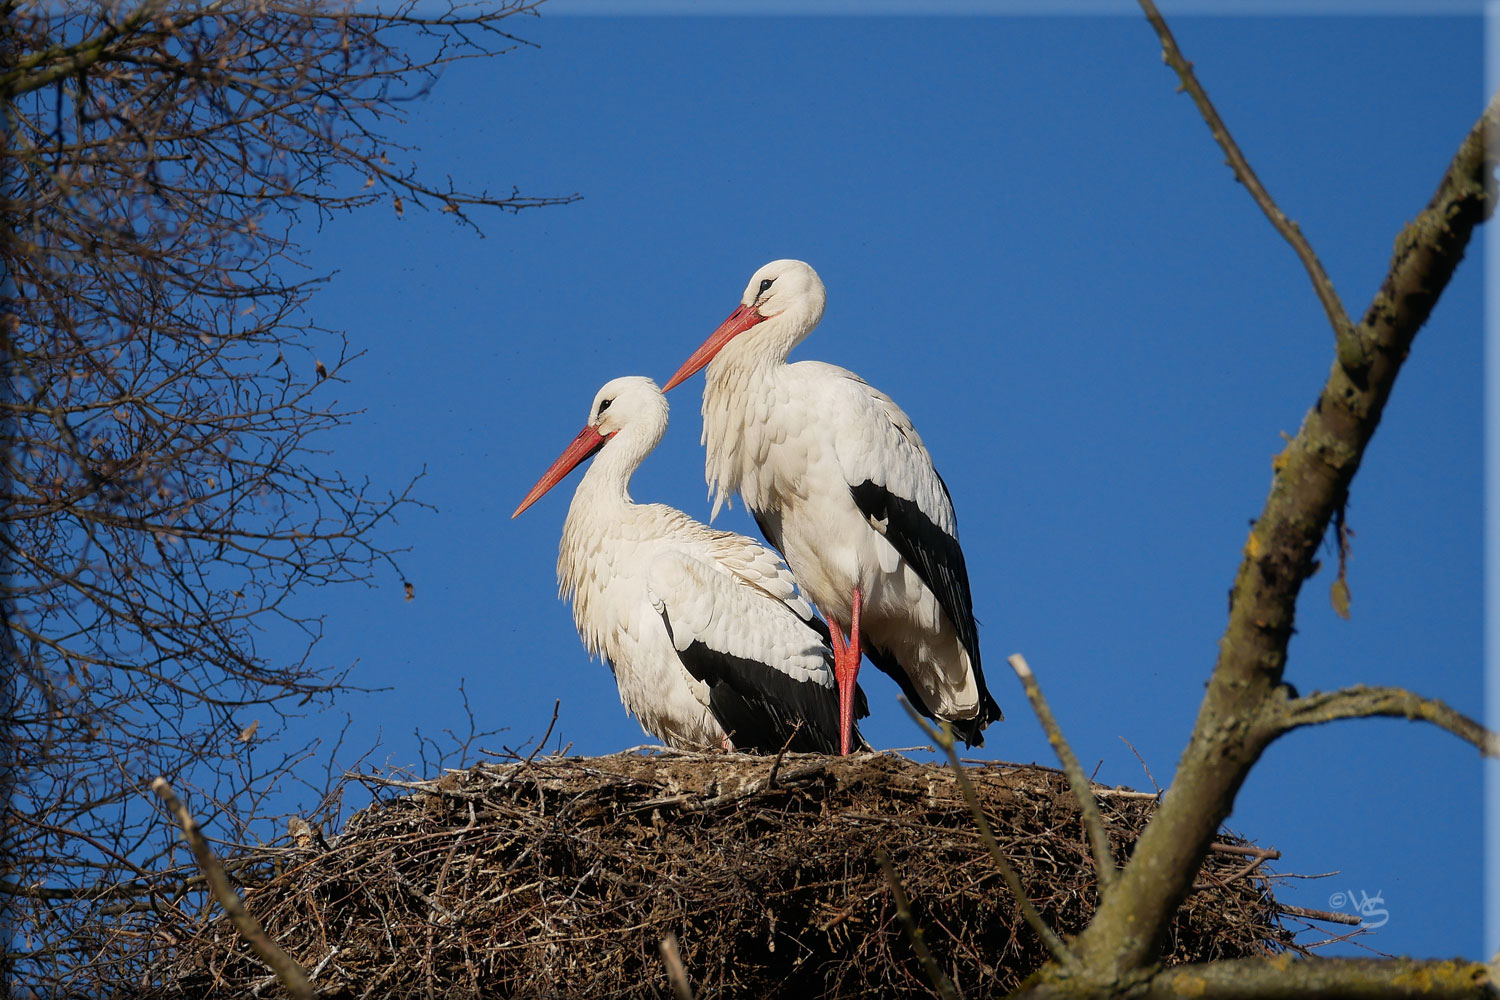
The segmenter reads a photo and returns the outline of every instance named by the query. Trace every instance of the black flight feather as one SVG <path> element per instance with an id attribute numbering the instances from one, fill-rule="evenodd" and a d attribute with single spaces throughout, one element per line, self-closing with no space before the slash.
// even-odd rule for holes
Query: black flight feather
<path id="1" fill-rule="evenodd" d="M 932 592 L 955 629 L 960 642 L 968 653 L 980 694 L 980 711 L 974 719 L 954 723 L 956 733 L 964 726 L 972 727 L 974 739 L 964 735 L 966 743 L 979 746 L 978 730 L 990 721 L 1004 716 L 988 691 L 982 671 L 977 630 L 965 560 L 957 539 L 936 525 L 915 501 L 897 496 L 884 487 L 867 480 L 850 488 L 856 506 L 871 522 L 885 522 L 884 537 L 914 569 Z M 871 660 L 887 673 L 896 676 L 914 705 L 925 712 L 925 705 L 920 698 L 913 698 L 904 674 L 888 653 L 882 650 L 883 658 L 897 670 L 881 664 L 872 651 Z M 946 485 L 934 469 L 945 498 L 951 503 Z"/>
<path id="2" fill-rule="evenodd" d="M 756 510 L 752 509 L 751 512 L 764 537 L 773 547 L 784 554 L 781 535 L 781 520 L 778 512 Z"/>
<path id="3" fill-rule="evenodd" d="M 884 522 L 884 536 L 904 559 L 911 564 L 934 595 L 955 629 L 977 672 L 980 658 L 977 633 L 965 560 L 957 540 L 934 523 L 915 502 L 893 494 L 886 488 L 868 480 L 850 488 L 855 504 L 870 522 Z"/>
<path id="4" fill-rule="evenodd" d="M 800 681 L 755 660 L 716 650 L 696 639 L 677 655 L 691 675 L 709 685 L 709 709 L 740 751 L 774 753 L 786 746 L 793 752 L 837 753 L 839 749 L 838 692 L 836 686 L 824 686 L 813 681 Z M 856 719 L 869 714 L 863 690 L 857 689 L 855 711 Z M 666 610 L 661 615 L 670 636 L 673 630 Z M 863 742 L 856 727 L 852 739 L 856 745 Z M 831 663 L 831 647 L 826 658 Z"/>
<path id="5" fill-rule="evenodd" d="M 896 681 L 908 703 L 923 716 L 936 721 L 936 716 L 928 707 L 907 673 L 891 653 L 869 642 L 867 636 L 861 651 L 878 668 Z M 982 730 L 988 722 L 1004 718 L 1001 712 L 980 679 L 981 691 L 981 711 L 977 717 L 966 720 L 949 720 L 954 734 L 970 747 L 984 746 Z"/>

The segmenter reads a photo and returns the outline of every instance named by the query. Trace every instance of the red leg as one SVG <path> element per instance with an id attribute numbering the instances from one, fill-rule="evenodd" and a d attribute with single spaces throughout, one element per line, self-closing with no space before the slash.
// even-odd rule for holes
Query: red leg
<path id="1" fill-rule="evenodd" d="M 853 592 L 850 634 L 844 657 L 836 659 L 835 668 L 840 696 L 840 714 L 841 754 L 846 755 L 851 752 L 852 736 L 854 725 L 854 707 L 857 677 L 861 659 L 860 641 L 861 593 L 856 587 Z"/>
<path id="2" fill-rule="evenodd" d="M 840 700 L 840 736 L 841 754 L 848 754 L 851 740 L 850 727 L 845 721 L 846 716 L 852 718 L 852 699 L 849 711 L 845 711 L 845 680 L 849 650 L 842 628 L 832 616 L 819 609 L 828 627 L 834 656 L 834 672 Z"/>
<path id="3" fill-rule="evenodd" d="M 828 625 L 834 654 L 836 671 L 844 658 L 847 647 L 843 632 L 831 616 L 824 614 L 825 621 Z"/>
<path id="4" fill-rule="evenodd" d="M 856 673 L 860 667 L 861 653 L 861 620 L 862 596 L 859 589 L 855 588 L 853 592 L 852 605 L 852 620 L 847 649 L 852 664 L 852 668 Z"/>

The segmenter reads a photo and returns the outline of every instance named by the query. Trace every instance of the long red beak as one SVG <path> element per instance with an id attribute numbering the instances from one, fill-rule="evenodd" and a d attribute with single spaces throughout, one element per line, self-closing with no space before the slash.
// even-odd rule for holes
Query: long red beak
<path id="1" fill-rule="evenodd" d="M 597 452 L 612 435 L 602 436 L 593 426 L 585 426 L 548 469 L 511 515 L 512 520 L 533 504 L 570 473 L 577 465 Z"/>
<path id="2" fill-rule="evenodd" d="M 663 387 L 664 393 L 684 381 L 708 364 L 719 351 L 734 337 L 766 319 L 752 306 L 740 305 L 719 327 L 687 360 Z"/>

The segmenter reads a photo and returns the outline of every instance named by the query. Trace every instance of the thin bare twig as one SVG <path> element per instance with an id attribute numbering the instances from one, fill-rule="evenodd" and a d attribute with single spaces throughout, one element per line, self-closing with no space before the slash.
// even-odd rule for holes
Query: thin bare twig
<path id="1" fill-rule="evenodd" d="M 1029 701 L 1062 765 L 1074 795 L 1078 802 L 1098 873 L 1101 900 L 1115 880 L 1117 872 L 1096 798 L 1093 793 L 1091 783 L 1082 771 L 1080 763 L 1068 744 L 1042 693 L 1034 675 L 1023 656 L 1014 653 L 1007 660 L 1022 683 Z"/>
<path id="2" fill-rule="evenodd" d="M 1146 775 L 1151 782 L 1156 794 L 1159 795 L 1162 790 L 1144 759 L 1138 750 L 1129 740 L 1122 736 L 1118 737 L 1132 752 L 1141 764 Z"/>
<path id="3" fill-rule="evenodd" d="M 1281 852 L 1274 848 L 1263 848 L 1249 844 L 1239 845 L 1220 843 L 1209 844 L 1209 850 L 1215 853 L 1226 853 L 1254 857 L 1264 860 L 1279 860 L 1282 856 Z"/>
<path id="4" fill-rule="evenodd" d="M 1190 94 L 1239 181 L 1244 185 L 1273 226 L 1290 244 L 1303 264 L 1335 333 L 1340 359 L 1347 367 L 1360 367 L 1364 354 L 1363 345 L 1324 268 L 1297 224 L 1285 215 L 1262 184 L 1220 117 L 1206 92 L 1196 79 L 1192 65 L 1181 52 L 1171 31 L 1152 0 L 1138 0 L 1161 41 L 1164 61 L 1178 74 L 1182 88 Z"/>
<path id="5" fill-rule="evenodd" d="M 791 744 L 804 725 L 799 719 L 791 733 L 777 755 L 765 779 L 764 786 L 768 790 L 774 788 L 777 775 L 787 752 Z"/>
<path id="6" fill-rule="evenodd" d="M 668 973 L 668 977 L 676 1000 L 693 1000 L 693 996 L 681 956 L 676 934 L 670 931 L 659 940 L 659 949 Z"/>
<path id="7" fill-rule="evenodd" d="M 236 929 L 256 953 L 272 970 L 296 1000 L 315 1000 L 317 994 L 301 966 L 266 934 L 256 919 L 245 910 L 241 900 L 230 884 L 222 865 L 213 853 L 195 820 L 164 778 L 156 777 L 150 786 L 175 816 L 199 866 L 203 871 L 211 889 Z"/>
<path id="8" fill-rule="evenodd" d="M 555 699 L 554 707 L 550 721 L 543 735 L 538 741 L 535 747 L 524 763 L 529 765 L 543 748 L 550 738 L 559 715 L 560 707 L 560 698 Z"/>
<path id="9" fill-rule="evenodd" d="M 938 995 L 946 1000 L 957 1000 L 957 993 L 951 979 L 945 974 L 926 944 L 922 929 L 916 920 L 901 881 L 887 853 L 882 849 L 878 849 L 875 854 L 891 890 L 898 917 L 901 921 L 907 936 L 929 981 Z"/>
<path id="10" fill-rule="evenodd" d="M 1356 925 L 1362 923 L 1362 918 L 1358 916 L 1334 911 L 1328 911 L 1306 908 L 1288 904 L 1278 903 L 1277 909 L 1285 914 L 1328 922 L 1350 925 Z"/>
<path id="11" fill-rule="evenodd" d="M 939 729 L 931 727 L 903 696 L 899 701 L 908 714 L 945 753 L 983 842 L 1012 893 L 1016 897 L 1024 918 L 1045 945 L 1055 960 L 1065 967 L 1076 963 L 1076 958 L 1059 936 L 1045 921 L 1027 894 L 1017 872 L 1004 855 L 994 837 L 975 790 L 958 758 L 950 725 L 945 720 Z"/>

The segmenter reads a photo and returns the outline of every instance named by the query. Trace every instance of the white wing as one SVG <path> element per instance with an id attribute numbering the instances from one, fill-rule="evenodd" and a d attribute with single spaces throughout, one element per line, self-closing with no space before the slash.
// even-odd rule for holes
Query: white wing
<path id="1" fill-rule="evenodd" d="M 893 399 L 844 368 L 819 362 L 803 362 L 791 367 L 817 369 L 808 373 L 816 376 L 825 392 L 831 393 L 826 418 L 833 429 L 835 451 L 841 472 L 851 489 L 867 481 L 912 504 L 939 529 L 950 536 L 957 538 L 956 518 L 950 496 L 911 420 Z"/>

